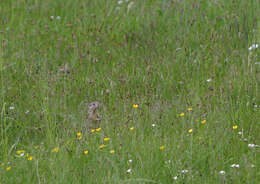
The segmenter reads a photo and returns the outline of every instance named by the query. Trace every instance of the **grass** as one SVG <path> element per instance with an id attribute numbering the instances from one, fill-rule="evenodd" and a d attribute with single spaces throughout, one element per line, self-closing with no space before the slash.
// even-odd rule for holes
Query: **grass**
<path id="1" fill-rule="evenodd" d="M 257 183 L 260 179 L 259 160 L 259 146 L 251 147 L 247 144 L 260 145 L 260 87 L 259 49 L 247 50 L 252 45 L 259 42 L 260 35 L 259 16 L 259 5 L 257 0 L 245 1 L 233 1 L 229 0 L 207 1 L 200 0 L 124 1 L 120 4 L 116 1 L 97 0 L 97 1 L 66 0 L 22 1 L 2 1 L 0 8 L 0 41 L 1 113 L 0 137 L 0 183 L 109 183 L 114 184 L 159 183 Z M 101 105 L 100 112 L 103 118 L 100 125 L 101 130 L 85 134 L 82 127 L 86 121 L 87 108 L 86 103 L 99 101 Z M 69 68 L 69 72 L 60 71 L 66 64 Z M 138 108 L 133 108 L 133 104 L 138 104 Z M 104 144 L 104 148 L 99 147 Z"/>

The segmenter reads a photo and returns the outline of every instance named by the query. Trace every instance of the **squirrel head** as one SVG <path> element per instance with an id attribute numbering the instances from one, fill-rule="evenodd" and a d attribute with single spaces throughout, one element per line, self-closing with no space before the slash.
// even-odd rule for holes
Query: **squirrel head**
<path id="1" fill-rule="evenodd" d="M 96 102 L 89 103 L 88 106 L 89 110 L 94 110 L 98 108 L 99 108 L 99 102 L 96 101 Z"/>

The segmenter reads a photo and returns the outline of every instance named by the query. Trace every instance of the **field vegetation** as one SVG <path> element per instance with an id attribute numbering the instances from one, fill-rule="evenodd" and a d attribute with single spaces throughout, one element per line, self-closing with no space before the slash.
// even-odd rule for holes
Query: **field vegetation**
<path id="1" fill-rule="evenodd" d="M 221 183 L 240 183 L 257 184 L 260 180 L 260 133 L 260 49 L 258 45 L 260 37 L 260 4 L 258 0 L 124 0 L 117 1 L 106 0 L 1 0 L 0 5 L 0 158 L 0 184 L 25 183 L 41 183 L 134 184 L 155 183 L 159 184 L 182 183 L 206 184 Z M 87 103 L 98 101 L 100 105 L 98 112 L 103 118 L 98 124 L 94 122 L 96 127 L 85 130 L 87 122 Z"/>

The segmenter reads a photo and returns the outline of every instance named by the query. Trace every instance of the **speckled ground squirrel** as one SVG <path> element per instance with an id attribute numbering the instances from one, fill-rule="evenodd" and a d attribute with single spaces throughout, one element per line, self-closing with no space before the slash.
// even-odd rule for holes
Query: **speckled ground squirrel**
<path id="1" fill-rule="evenodd" d="M 89 103 L 88 106 L 88 115 L 87 113 L 88 126 L 92 128 L 96 126 L 97 126 L 97 122 L 101 120 L 102 119 L 98 113 L 97 114 L 97 109 L 98 109 L 100 105 L 99 102 L 96 101 L 96 102 Z"/>

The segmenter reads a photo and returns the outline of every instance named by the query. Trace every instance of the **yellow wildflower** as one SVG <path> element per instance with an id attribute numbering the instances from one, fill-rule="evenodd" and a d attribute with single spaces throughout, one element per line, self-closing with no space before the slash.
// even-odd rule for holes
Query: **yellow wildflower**
<path id="1" fill-rule="evenodd" d="M 206 120 L 202 120 L 202 122 L 200 123 L 205 124 L 206 122 Z"/>
<path id="2" fill-rule="evenodd" d="M 103 144 L 99 146 L 99 149 L 102 149 L 106 147 L 106 146 L 108 146 Z"/>
<path id="3" fill-rule="evenodd" d="M 161 147 L 160 145 L 160 150 L 164 150 L 165 148 L 165 146 L 163 144 Z"/>
<path id="4" fill-rule="evenodd" d="M 97 130 L 93 129 L 92 128 L 91 133 L 95 133 L 95 131 Z"/>
<path id="5" fill-rule="evenodd" d="M 96 130 L 97 132 L 101 131 L 101 128 L 97 128 Z"/>
<path id="6" fill-rule="evenodd" d="M 110 150 L 110 153 L 113 154 L 115 153 L 115 150 Z"/>
<path id="7" fill-rule="evenodd" d="M 232 127 L 234 130 L 238 128 L 238 127 L 239 126 L 235 125 Z"/>
<path id="8" fill-rule="evenodd" d="M 26 153 L 25 152 L 25 150 L 19 150 L 15 152 L 18 154 Z"/>
<path id="9" fill-rule="evenodd" d="M 134 127 L 130 127 L 130 130 L 133 131 L 134 129 Z"/>
<path id="10" fill-rule="evenodd" d="M 80 132 L 77 133 L 77 138 L 80 140 L 82 137 L 82 133 Z"/>
<path id="11" fill-rule="evenodd" d="M 86 149 L 83 153 L 86 155 L 89 153 L 88 149 L 87 151 Z"/>
<path id="12" fill-rule="evenodd" d="M 56 152 L 56 154 L 59 150 L 59 147 L 57 147 L 51 150 L 53 151 L 50 152 Z"/>
<path id="13" fill-rule="evenodd" d="M 182 117 L 186 114 L 182 113 L 178 116 Z"/>
<path id="14" fill-rule="evenodd" d="M 133 107 L 133 108 L 137 109 L 135 108 L 138 108 L 138 104 L 134 104 Z"/>
<path id="15" fill-rule="evenodd" d="M 105 141 L 109 141 L 111 139 L 109 137 L 105 137 L 104 140 Z"/>
<path id="16" fill-rule="evenodd" d="M 188 132 L 191 133 L 193 132 L 193 129 L 189 129 Z"/>
<path id="17" fill-rule="evenodd" d="M 29 161 L 33 160 L 33 158 L 34 157 L 30 156 L 28 158 Z"/>
<path id="18" fill-rule="evenodd" d="M 190 107 L 186 110 L 190 111 L 194 110 Z"/>
<path id="19" fill-rule="evenodd" d="M 6 168 L 6 171 L 10 171 L 11 169 L 10 165 L 9 167 Z"/>

